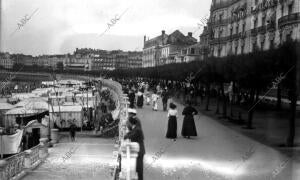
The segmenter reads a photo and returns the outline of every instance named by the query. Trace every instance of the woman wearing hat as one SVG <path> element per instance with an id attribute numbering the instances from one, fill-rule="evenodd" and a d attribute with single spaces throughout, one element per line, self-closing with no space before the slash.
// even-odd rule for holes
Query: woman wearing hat
<path id="1" fill-rule="evenodd" d="M 144 99 L 143 94 L 141 90 L 142 89 L 140 89 L 137 94 L 137 106 L 138 108 L 142 108 L 143 107 L 143 103 Z"/>
<path id="2" fill-rule="evenodd" d="M 194 118 L 193 116 L 197 114 L 198 114 L 198 112 L 195 108 L 191 106 L 191 101 L 188 101 L 187 104 L 188 104 L 184 109 L 182 113 L 183 116 L 184 114 L 184 118 L 182 127 L 182 131 L 181 133 L 184 138 L 190 138 L 190 136 L 197 136 L 196 126 L 195 125 Z"/>
<path id="3" fill-rule="evenodd" d="M 176 107 L 177 106 L 173 103 L 170 103 L 169 108 L 170 106 L 170 108 L 167 115 L 168 117 L 168 127 L 166 137 L 167 138 L 175 140 L 177 137 L 177 121 L 178 113 Z"/>

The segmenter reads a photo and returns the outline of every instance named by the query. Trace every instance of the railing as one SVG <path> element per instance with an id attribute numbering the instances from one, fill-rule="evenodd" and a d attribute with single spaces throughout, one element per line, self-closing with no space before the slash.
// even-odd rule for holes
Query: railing
<path id="1" fill-rule="evenodd" d="M 252 30 L 251 28 L 251 36 L 256 36 L 258 33 L 258 29 L 257 28 L 253 28 Z"/>
<path id="2" fill-rule="evenodd" d="M 281 28 L 285 26 L 290 24 L 299 23 L 300 21 L 300 13 L 292 13 L 294 14 L 290 14 L 282 17 L 278 20 L 278 27 Z"/>
<path id="3" fill-rule="evenodd" d="M 274 31 L 276 28 L 276 23 L 274 22 L 270 22 L 272 23 L 267 24 L 267 30 L 270 31 Z"/>
<path id="4" fill-rule="evenodd" d="M 213 11 L 219 9 L 228 7 L 235 3 L 241 1 L 239 0 L 228 0 L 228 1 L 217 3 L 216 4 L 211 6 L 211 11 Z"/>
<path id="5" fill-rule="evenodd" d="M 0 170 L 1 175 L 0 176 L 1 177 L 0 179 L 3 180 L 7 180 L 11 179 L 19 174 L 21 174 L 24 169 L 24 167 L 25 153 L 23 152 L 21 153 L 20 153 L 5 159 L 5 163 Z"/>
<path id="6" fill-rule="evenodd" d="M 257 31 L 258 33 L 262 33 L 262 34 L 266 33 L 266 26 L 264 25 L 259 27 L 258 26 Z"/>
<path id="7" fill-rule="evenodd" d="M 39 165 L 43 158 L 44 160 L 48 155 L 48 150 L 46 142 L 48 140 L 45 138 L 41 138 L 40 140 L 40 144 L 30 149 L 12 156 L 2 160 L 0 160 L 0 179 L 3 180 L 7 180 L 19 178 L 25 175 L 27 171 L 30 171 Z"/>
<path id="8" fill-rule="evenodd" d="M 26 164 L 26 167 L 33 167 L 35 166 L 40 162 L 39 151 L 41 147 L 40 144 L 34 147 L 29 150 L 26 150 L 25 152 L 27 155 L 28 160 L 28 164 Z"/>
<path id="9" fill-rule="evenodd" d="M 117 103 L 116 109 L 118 112 L 119 120 L 120 118 L 119 125 L 119 136 L 118 140 L 116 144 L 117 148 L 118 148 L 116 161 L 113 166 L 113 180 L 118 180 L 116 179 L 125 180 L 133 180 L 137 179 L 136 170 L 136 160 L 139 149 L 138 143 L 134 143 L 124 139 L 125 134 L 127 129 L 126 126 L 126 122 L 128 118 L 128 106 L 129 104 L 127 95 L 123 95 L 122 86 L 118 83 L 114 81 L 105 79 L 101 79 L 97 82 L 101 82 L 101 86 L 109 88 L 113 93 L 114 99 Z"/>

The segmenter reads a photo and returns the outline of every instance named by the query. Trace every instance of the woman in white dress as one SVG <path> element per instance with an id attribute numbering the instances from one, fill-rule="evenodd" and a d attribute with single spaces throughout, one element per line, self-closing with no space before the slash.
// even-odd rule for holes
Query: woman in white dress
<path id="1" fill-rule="evenodd" d="M 171 102 L 169 106 L 171 108 L 168 111 L 167 117 L 168 115 L 168 127 L 166 135 L 166 139 L 167 138 L 171 139 L 176 140 L 177 136 L 177 124 L 178 112 L 176 108 L 176 105 L 175 104 Z"/>
<path id="2" fill-rule="evenodd" d="M 158 99 L 159 97 L 156 93 L 155 91 L 152 95 L 152 109 L 155 111 L 159 110 L 158 109 Z"/>

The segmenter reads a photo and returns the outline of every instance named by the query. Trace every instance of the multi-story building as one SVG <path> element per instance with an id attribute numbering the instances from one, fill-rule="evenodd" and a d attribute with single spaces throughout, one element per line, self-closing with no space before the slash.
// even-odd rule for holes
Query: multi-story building
<path id="1" fill-rule="evenodd" d="M 165 33 L 163 30 L 161 35 L 151 39 L 146 40 L 146 36 L 144 36 L 144 45 L 143 49 L 142 66 L 145 67 L 153 67 L 158 65 L 160 54 L 160 47 L 165 44 L 166 44 L 167 39 L 167 35 Z"/>
<path id="2" fill-rule="evenodd" d="M 45 55 L 39 56 L 35 58 L 33 58 L 33 64 L 31 65 L 36 65 L 42 67 L 50 69 L 54 69 L 54 70 L 58 69 L 58 64 L 61 63 L 64 65 L 69 61 L 69 55 L 65 54 L 66 55 Z"/>
<path id="3" fill-rule="evenodd" d="M 13 65 L 13 61 L 9 53 L 0 53 L 0 66 L 2 66 L 4 68 L 8 69 L 12 69 Z"/>
<path id="4" fill-rule="evenodd" d="M 208 41 L 207 45 L 210 49 L 210 56 L 223 57 L 232 54 L 238 54 L 249 53 L 258 50 L 266 50 L 275 47 L 289 39 L 300 39 L 300 0 L 212 0 L 210 19 L 208 23 L 206 34 L 208 30 Z M 204 35 L 200 37 L 207 37 Z"/>
<path id="5" fill-rule="evenodd" d="M 137 51 L 130 52 L 129 50 L 128 55 L 128 59 L 127 64 L 128 62 L 128 68 L 142 68 L 142 54 L 144 53 Z"/>
<path id="6" fill-rule="evenodd" d="M 181 51 L 175 58 L 176 63 L 190 62 L 193 61 L 203 60 L 203 58 L 201 52 L 201 44 L 199 43 L 181 49 Z"/>
<path id="7" fill-rule="evenodd" d="M 183 35 L 178 29 L 169 35 L 166 34 L 164 30 L 163 30 L 161 35 L 149 40 L 146 40 L 146 35 L 144 38 L 143 59 L 143 67 L 152 67 L 176 62 L 175 59 L 176 55 L 180 53 L 181 49 L 187 46 L 197 43 L 196 39 L 192 37 L 192 33 L 189 32 L 187 36 Z"/>
<path id="8" fill-rule="evenodd" d="M 137 68 L 142 67 L 142 52 L 136 52 L 138 51 L 130 52 L 124 52 L 120 50 L 115 50 L 113 51 L 107 51 L 100 53 L 94 53 L 93 56 L 92 66 L 92 70 L 111 70 L 118 69 Z"/>
<path id="9" fill-rule="evenodd" d="M 128 58 L 128 54 L 127 52 L 119 51 L 120 52 L 115 52 L 115 68 L 118 69 L 127 69 L 128 67 L 128 62 L 127 64 Z"/>
<path id="10" fill-rule="evenodd" d="M 115 68 L 115 60 L 114 55 L 107 51 L 101 53 L 93 54 L 92 69 L 93 70 L 114 70 Z"/>
<path id="11" fill-rule="evenodd" d="M 65 68 L 68 70 L 74 70 L 87 71 L 91 71 L 92 69 L 92 58 L 90 54 L 82 54 L 75 51 L 74 54 L 75 55 L 70 56 L 65 63 Z"/>

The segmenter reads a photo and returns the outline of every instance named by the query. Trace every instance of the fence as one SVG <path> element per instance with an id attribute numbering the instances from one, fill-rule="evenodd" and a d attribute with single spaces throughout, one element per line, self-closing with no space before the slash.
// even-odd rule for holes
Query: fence
<path id="1" fill-rule="evenodd" d="M 127 128 L 126 127 L 126 122 L 128 118 L 128 104 L 129 104 L 127 95 L 124 95 L 122 91 L 122 86 L 116 82 L 111 80 L 101 79 L 101 86 L 104 86 L 112 90 L 114 99 L 116 103 L 116 110 L 120 119 L 119 124 L 119 135 L 118 140 L 116 145 L 118 149 L 114 154 L 117 154 L 115 164 L 114 162 L 113 180 L 118 180 L 116 179 L 125 180 L 133 180 L 137 179 L 136 168 L 136 161 L 137 155 L 139 151 L 139 146 L 137 143 L 131 142 L 127 140 L 124 140 L 124 136 L 126 133 Z"/>
<path id="2" fill-rule="evenodd" d="M 21 177 L 25 175 L 27 171 L 30 171 L 39 165 L 42 161 L 42 159 L 46 158 L 48 155 L 48 151 L 46 143 L 45 145 L 46 139 L 47 138 L 43 138 L 41 139 L 40 140 L 40 144 L 30 149 L 12 156 L 4 159 L 0 161 L 0 179 L 3 180 L 7 180 L 16 179 Z"/>

